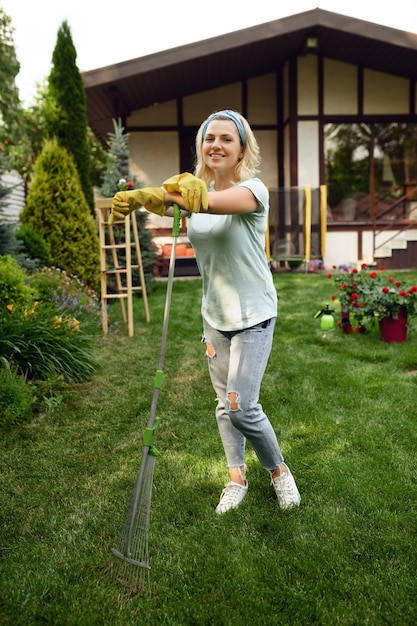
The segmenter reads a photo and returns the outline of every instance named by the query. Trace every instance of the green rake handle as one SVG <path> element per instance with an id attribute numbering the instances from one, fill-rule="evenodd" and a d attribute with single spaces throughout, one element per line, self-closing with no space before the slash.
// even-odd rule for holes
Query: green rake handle
<path id="1" fill-rule="evenodd" d="M 175 264 L 177 239 L 180 233 L 181 211 L 180 206 L 174 203 L 174 217 L 172 231 L 172 235 L 173 239 L 172 243 L 169 267 L 167 290 L 166 296 L 163 325 L 160 350 L 158 365 L 154 381 L 154 389 L 147 429 L 153 430 L 159 393 L 162 384 L 166 345 L 171 301 Z"/>
<path id="2" fill-rule="evenodd" d="M 157 451 L 153 443 L 153 437 L 157 422 L 156 411 L 163 375 L 163 370 L 167 337 L 170 308 L 174 274 L 177 238 L 180 232 L 181 210 L 177 204 L 174 204 L 174 218 L 172 231 L 173 237 L 169 268 L 168 280 L 165 305 L 163 325 L 158 367 L 155 377 L 152 400 L 147 427 L 144 436 L 144 444 L 141 462 L 133 493 L 132 502 L 132 508 L 130 521 L 126 539 L 126 554 L 123 558 L 131 561 L 131 549 L 135 532 L 135 528 L 137 517 L 139 500 L 145 477 L 148 455 L 156 456 Z"/>

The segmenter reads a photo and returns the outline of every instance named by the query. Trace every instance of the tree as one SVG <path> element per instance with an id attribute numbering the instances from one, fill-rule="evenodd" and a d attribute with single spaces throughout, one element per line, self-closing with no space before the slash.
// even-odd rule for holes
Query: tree
<path id="1" fill-rule="evenodd" d="M 30 141 L 26 132 L 25 125 L 22 121 L 23 109 L 19 97 L 19 93 L 15 80 L 20 70 L 20 65 L 17 59 L 13 39 L 13 29 L 10 17 L 5 14 L 4 10 L 0 6 L 0 134 L 0 142 L 8 156 L 12 167 L 16 167 L 24 176 L 18 155 L 25 155 L 25 163 L 30 158 L 31 152 Z"/>
<path id="2" fill-rule="evenodd" d="M 99 248 L 95 223 L 81 187 L 73 157 L 64 147 L 59 145 L 56 139 L 45 141 L 44 147 L 35 164 L 33 181 L 29 191 L 26 205 L 20 215 L 21 223 L 31 225 L 34 230 L 41 234 L 49 246 L 53 264 L 70 275 L 74 275 L 94 290 L 98 290 L 100 277 Z"/>
<path id="3" fill-rule="evenodd" d="M 29 107 L 22 110 L 21 124 L 25 129 L 26 134 L 30 143 L 30 151 L 25 144 L 19 144 L 14 148 L 13 165 L 25 179 L 29 182 L 33 172 L 33 166 L 42 149 L 46 131 L 46 120 L 51 109 L 51 107 L 48 102 L 49 93 L 48 92 L 49 88 L 46 81 L 37 85 L 37 90 L 34 97 L 34 103 Z M 104 169 L 107 157 L 107 153 L 88 125 L 87 130 L 87 138 L 90 160 L 91 182 L 93 186 L 99 186 Z"/>
<path id="4" fill-rule="evenodd" d="M 91 165 L 87 129 L 86 100 L 84 87 L 81 75 L 76 64 L 76 51 L 72 41 L 71 33 L 68 23 L 64 20 L 58 32 L 57 41 L 52 58 L 53 65 L 48 80 L 48 96 L 46 116 L 46 121 L 48 138 L 56 137 L 59 143 L 73 156 L 83 193 L 92 212 L 94 208 L 94 200 L 91 179 Z"/>
<path id="5" fill-rule="evenodd" d="M 113 118 L 114 133 L 108 133 L 109 141 L 109 149 L 107 155 L 107 162 L 103 174 L 102 184 L 99 190 L 100 194 L 104 197 L 113 197 L 119 189 L 118 183 L 120 179 L 124 179 L 133 183 L 132 187 L 139 188 L 140 184 L 134 176 L 130 174 L 129 161 L 129 151 L 128 147 L 129 135 L 124 133 L 124 129 L 120 119 L 117 121 Z"/>

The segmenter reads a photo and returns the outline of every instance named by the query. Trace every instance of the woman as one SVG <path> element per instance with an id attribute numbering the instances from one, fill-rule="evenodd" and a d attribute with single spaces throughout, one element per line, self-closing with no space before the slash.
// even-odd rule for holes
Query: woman
<path id="1" fill-rule="evenodd" d="M 263 468 L 269 472 L 280 507 L 286 509 L 300 504 L 300 497 L 295 481 L 283 458 L 275 433 L 259 402 L 260 387 L 271 349 L 277 313 L 277 297 L 265 252 L 265 236 L 269 203 L 268 189 L 255 175 L 260 160 L 257 142 L 247 120 L 237 112 L 225 110 L 211 114 L 200 127 L 196 139 L 196 161 L 195 177 L 189 174 L 179 175 L 163 183 L 165 204 L 176 202 L 191 211 L 188 226 L 188 236 L 193 246 L 203 285 L 202 313 L 208 366 L 212 384 L 217 396 L 216 418 L 229 470 L 230 480 L 223 489 L 216 512 L 221 514 L 238 507 L 249 490 L 244 459 L 246 439 L 250 442 Z M 121 202 L 114 207 L 120 210 Z"/>
<path id="2" fill-rule="evenodd" d="M 270 196 L 266 187 L 255 175 L 259 159 L 259 148 L 248 122 L 237 112 L 227 110 L 212 114 L 201 126 L 196 137 L 196 163 L 195 176 L 206 182 L 208 187 L 208 212 L 191 213 L 188 225 L 188 236 L 193 246 L 203 283 L 202 312 L 209 370 L 212 384 L 217 396 L 216 417 L 229 468 L 230 478 L 223 491 L 216 511 L 221 514 L 238 506 L 248 492 L 248 483 L 246 479 L 244 457 L 246 439 L 250 442 L 264 468 L 269 471 L 281 508 L 287 508 L 299 504 L 300 498 L 295 482 L 289 469 L 285 464 L 273 429 L 258 400 L 261 383 L 271 349 L 277 312 L 276 292 L 265 254 L 265 236 Z M 178 196 L 167 195 L 166 200 L 178 200 Z"/>

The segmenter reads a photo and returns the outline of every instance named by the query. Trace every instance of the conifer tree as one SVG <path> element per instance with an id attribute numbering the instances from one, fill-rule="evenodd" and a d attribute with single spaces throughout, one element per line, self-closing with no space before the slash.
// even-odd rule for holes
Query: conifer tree
<path id="1" fill-rule="evenodd" d="M 113 197 L 120 189 L 137 189 L 142 186 L 136 177 L 130 173 L 130 161 L 128 143 L 130 134 L 126 134 L 122 125 L 121 119 L 117 120 L 113 119 L 114 133 L 108 133 L 109 141 L 109 149 L 107 155 L 107 163 L 103 175 L 102 184 L 98 192 L 104 197 Z M 143 268 L 148 292 L 152 287 L 152 274 L 155 255 L 150 230 L 145 227 L 148 220 L 148 213 L 145 211 L 136 211 L 136 217 L 138 225 Z M 138 263 L 134 252 L 133 253 L 133 264 Z M 121 179 L 127 181 L 124 185 L 119 182 Z"/>
<path id="2" fill-rule="evenodd" d="M 108 133 L 109 140 L 106 166 L 103 173 L 102 182 L 99 192 L 103 197 L 113 197 L 119 190 L 119 180 L 122 179 L 133 183 L 132 188 L 140 188 L 137 178 L 130 174 L 129 161 L 129 150 L 128 146 L 129 138 L 129 134 L 125 134 L 121 119 L 117 120 L 113 119 L 114 133 Z"/>
<path id="3" fill-rule="evenodd" d="M 86 98 L 82 78 L 76 63 L 76 51 L 72 41 L 71 33 L 68 23 L 64 20 L 58 32 L 56 45 L 53 53 L 52 60 L 53 65 L 48 80 L 48 104 L 46 114 L 46 124 L 49 138 L 57 137 L 59 144 L 65 148 L 73 156 L 83 193 L 92 212 L 94 208 L 94 200 L 91 179 L 91 168 L 87 129 L 88 128 Z"/>
<path id="4" fill-rule="evenodd" d="M 20 65 L 17 59 L 13 38 L 14 29 L 10 18 L 0 6 L 0 142 L 7 155 L 12 167 L 18 169 L 23 176 L 25 173 L 26 163 L 31 160 L 31 146 L 25 124 L 24 111 L 19 98 L 19 92 L 16 83 L 16 78 L 20 70 Z"/>
<path id="5" fill-rule="evenodd" d="M 100 272 L 99 257 L 99 247 L 95 223 L 81 187 L 73 157 L 66 149 L 58 144 L 57 139 L 45 141 L 44 147 L 35 164 L 33 181 L 29 191 L 26 205 L 19 216 L 22 224 L 28 224 L 41 234 L 49 245 L 52 263 L 70 275 L 74 275 L 95 291 L 99 289 Z"/>

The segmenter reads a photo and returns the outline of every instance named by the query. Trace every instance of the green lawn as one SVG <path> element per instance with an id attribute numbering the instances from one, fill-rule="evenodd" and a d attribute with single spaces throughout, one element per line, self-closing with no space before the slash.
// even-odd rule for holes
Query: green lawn
<path id="1" fill-rule="evenodd" d="M 149 625 L 204 626 L 413 625 L 417 623 L 417 475 L 416 452 L 417 333 L 410 333 L 406 344 L 384 344 L 375 328 L 364 334 L 344 335 L 338 327 L 324 334 L 314 316 L 329 300 L 333 290 L 326 276 L 295 272 L 274 275 L 281 306 L 273 350 L 263 385 L 261 401 L 275 427 L 284 455 L 297 481 L 303 502 L 298 510 L 280 511 L 265 471 L 261 469 L 251 449 L 247 457 L 249 493 L 239 509 L 219 517 L 213 512 L 228 474 L 214 416 L 215 399 L 208 377 L 201 334 L 199 278 L 174 283 L 163 383 L 158 406 L 159 425 L 154 439 L 160 454 L 156 460 L 149 541 L 152 595 L 132 597 L 108 575 L 109 554 L 124 518 L 140 462 L 143 434 L 148 417 L 159 353 L 166 283 L 158 282 L 149 297 L 151 323 L 145 324 L 142 301 L 135 300 L 135 336 L 130 339 L 124 329 L 111 332 L 102 342 L 99 370 L 91 382 L 67 387 L 63 402 L 27 425 L 0 432 L 1 518 L 0 624 L 4 625 L 111 626 Z M 110 313 L 115 323 L 119 316 L 117 303 Z"/>

